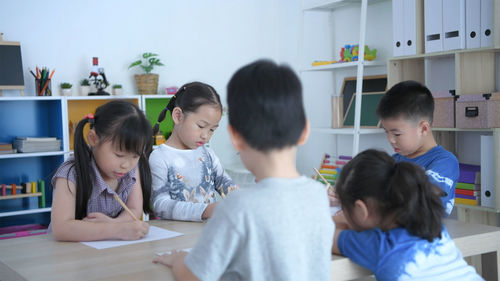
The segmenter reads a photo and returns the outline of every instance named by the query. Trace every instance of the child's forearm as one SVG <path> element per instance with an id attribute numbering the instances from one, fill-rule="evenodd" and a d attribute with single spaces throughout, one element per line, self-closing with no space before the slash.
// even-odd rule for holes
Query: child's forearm
<path id="1" fill-rule="evenodd" d="M 113 239 L 118 238 L 113 227 L 113 223 L 107 223 L 89 222 L 81 220 L 71 220 L 66 222 L 56 223 L 52 223 L 52 230 L 54 238 L 59 241 L 91 241 L 109 239 Z"/>
<path id="2" fill-rule="evenodd" d="M 81 220 L 69 220 L 62 222 L 54 222 L 52 226 L 54 238 L 59 241 L 89 241 L 114 239 L 127 240 L 136 240 L 145 236 L 149 231 L 149 225 L 146 223 L 141 221 L 127 222 L 96 222 Z"/>
<path id="3" fill-rule="evenodd" d="M 199 280 L 189 269 L 185 264 L 184 261 L 185 255 L 177 255 L 172 265 L 172 269 L 174 276 L 176 280 L 189 281 L 195 281 Z"/>
<path id="4" fill-rule="evenodd" d="M 162 195 L 156 197 L 153 202 L 153 209 L 156 215 L 164 219 L 182 220 L 189 221 L 202 221 L 202 215 L 206 208 L 207 204 L 203 203 L 197 203 L 182 201 L 175 200 L 171 199 L 169 195 Z"/>
<path id="5" fill-rule="evenodd" d="M 334 254 L 341 255 L 341 253 L 338 246 L 338 239 L 340 234 L 343 230 L 344 229 L 339 229 L 337 226 L 335 229 L 333 245 L 332 246 L 332 253 Z"/>
<path id="6" fill-rule="evenodd" d="M 133 221 L 133 219 L 129 214 L 129 213 L 124 210 L 114 219 L 117 222 L 128 222 Z M 129 208 L 134 215 L 138 220 L 141 220 L 143 214 L 142 209 L 132 208 L 129 207 Z"/>

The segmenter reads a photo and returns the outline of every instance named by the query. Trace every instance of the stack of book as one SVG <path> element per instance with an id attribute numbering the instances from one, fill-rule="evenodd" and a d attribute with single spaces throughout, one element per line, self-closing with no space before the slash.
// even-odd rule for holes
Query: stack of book
<path id="1" fill-rule="evenodd" d="M 13 147 L 11 143 L 0 143 L 0 154 L 7 154 L 16 153 L 16 151 Z"/>
<path id="2" fill-rule="evenodd" d="M 14 141 L 14 146 L 17 150 L 19 152 L 25 153 L 36 152 L 59 151 L 61 150 L 61 140 L 54 137 L 17 137 Z"/>
<path id="3" fill-rule="evenodd" d="M 459 179 L 456 185 L 455 194 L 455 203 L 460 204 L 476 206 L 481 206 L 481 189 L 480 181 L 481 177 L 480 172 L 480 166 L 474 165 L 465 164 L 459 163 L 460 172 Z"/>

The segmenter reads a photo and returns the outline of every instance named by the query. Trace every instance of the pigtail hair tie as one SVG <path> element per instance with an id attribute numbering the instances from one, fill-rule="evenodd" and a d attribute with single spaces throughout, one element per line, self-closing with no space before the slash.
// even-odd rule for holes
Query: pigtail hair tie
<path id="1" fill-rule="evenodd" d="M 177 96 L 177 94 L 173 96 L 170 100 L 166 107 L 166 109 L 171 111 L 172 113 L 172 111 L 175 107 Z"/>
<path id="2" fill-rule="evenodd" d="M 87 114 L 85 117 L 91 125 L 94 125 L 95 121 L 94 115 L 91 113 Z"/>

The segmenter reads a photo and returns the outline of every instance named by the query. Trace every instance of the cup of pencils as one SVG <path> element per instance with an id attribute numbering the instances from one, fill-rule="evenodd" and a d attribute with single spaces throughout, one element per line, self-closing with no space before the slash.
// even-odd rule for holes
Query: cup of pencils
<path id="1" fill-rule="evenodd" d="M 34 73 L 30 70 L 31 74 L 35 77 L 36 95 L 39 96 L 52 96 L 51 80 L 55 71 L 55 70 L 50 71 L 47 67 L 44 67 L 40 70 L 37 66 L 36 69 L 36 74 Z"/>

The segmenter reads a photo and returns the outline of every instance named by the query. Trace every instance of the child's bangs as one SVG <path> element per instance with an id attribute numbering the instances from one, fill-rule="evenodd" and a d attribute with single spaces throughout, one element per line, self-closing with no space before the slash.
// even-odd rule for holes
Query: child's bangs
<path id="1" fill-rule="evenodd" d="M 112 140 L 115 145 L 122 151 L 132 152 L 138 155 L 142 155 L 145 151 L 145 149 L 148 143 L 148 137 L 147 128 L 143 128 L 139 123 L 129 119 L 125 121 L 122 125 L 116 127 L 116 131 Z"/>

